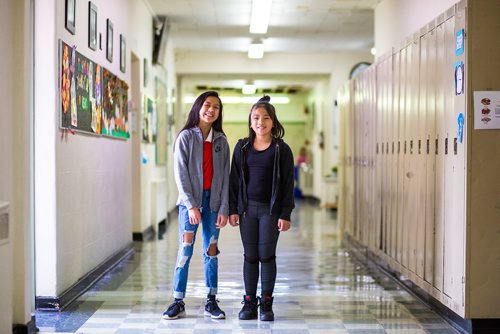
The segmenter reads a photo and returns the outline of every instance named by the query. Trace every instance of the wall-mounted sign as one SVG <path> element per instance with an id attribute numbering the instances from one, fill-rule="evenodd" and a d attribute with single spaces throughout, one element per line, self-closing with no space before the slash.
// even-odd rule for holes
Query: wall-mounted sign
<path id="1" fill-rule="evenodd" d="M 462 143 L 463 141 L 463 131 L 465 118 L 463 113 L 459 113 L 458 117 L 457 118 L 458 126 L 457 131 L 457 135 L 459 143 Z"/>
<path id="2" fill-rule="evenodd" d="M 500 91 L 475 91 L 473 94 L 474 102 L 474 129 L 500 129 Z"/>
<path id="3" fill-rule="evenodd" d="M 455 95 L 459 95 L 463 94 L 464 90 L 464 63 L 461 61 L 457 61 L 455 64 L 454 78 L 455 84 Z"/>
<path id="4" fill-rule="evenodd" d="M 464 29 L 462 29 L 456 32 L 456 56 L 463 54 L 464 50 Z"/>

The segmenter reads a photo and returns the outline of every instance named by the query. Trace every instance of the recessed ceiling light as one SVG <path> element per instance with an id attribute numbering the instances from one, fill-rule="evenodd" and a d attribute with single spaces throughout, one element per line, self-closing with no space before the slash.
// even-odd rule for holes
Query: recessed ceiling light
<path id="1" fill-rule="evenodd" d="M 250 27 L 249 29 L 250 33 L 259 34 L 263 34 L 267 33 L 270 16 L 271 12 L 272 0 L 252 0 L 252 7 Z"/>

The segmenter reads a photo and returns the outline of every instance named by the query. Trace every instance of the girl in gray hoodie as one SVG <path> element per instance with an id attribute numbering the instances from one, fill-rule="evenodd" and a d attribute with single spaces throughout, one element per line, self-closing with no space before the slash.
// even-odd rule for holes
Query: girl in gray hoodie
<path id="1" fill-rule="evenodd" d="M 164 319 L 170 320 L 186 316 L 184 300 L 186 290 L 189 266 L 193 251 L 198 226 L 202 224 L 204 267 L 207 296 L 204 315 L 216 319 L 225 319 L 225 313 L 219 308 L 216 298 L 218 283 L 218 261 L 217 256 L 219 252 L 217 245 L 220 229 L 227 224 L 229 208 L 228 202 L 229 184 L 229 145 L 222 129 L 222 103 L 217 92 L 213 91 L 207 91 L 199 96 L 194 102 L 185 125 L 178 135 L 174 145 L 174 174 L 179 193 L 177 203 L 179 211 L 178 221 L 179 227 L 179 246 L 177 262 L 174 273 L 173 288 L 174 301 L 163 314 Z"/>

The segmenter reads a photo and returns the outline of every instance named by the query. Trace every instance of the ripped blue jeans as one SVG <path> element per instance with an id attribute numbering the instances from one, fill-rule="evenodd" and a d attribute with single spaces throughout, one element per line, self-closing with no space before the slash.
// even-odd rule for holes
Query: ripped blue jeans
<path id="1" fill-rule="evenodd" d="M 203 246 L 204 268 L 206 288 L 206 294 L 217 295 L 218 277 L 218 260 L 217 256 L 219 253 L 218 247 L 216 250 L 216 255 L 212 256 L 208 255 L 208 251 L 211 244 L 215 244 L 217 246 L 220 230 L 216 228 L 218 213 L 210 210 L 210 190 L 204 190 L 201 210 Z M 178 217 L 179 231 L 179 247 L 173 282 L 173 294 L 174 298 L 181 299 L 185 298 L 188 276 L 189 266 L 193 251 L 197 231 L 199 225 L 191 225 L 189 222 L 188 210 L 184 205 L 179 205 L 179 213 Z M 186 242 L 185 234 L 192 234 L 192 242 Z M 187 237 L 188 241 L 191 238 Z"/>

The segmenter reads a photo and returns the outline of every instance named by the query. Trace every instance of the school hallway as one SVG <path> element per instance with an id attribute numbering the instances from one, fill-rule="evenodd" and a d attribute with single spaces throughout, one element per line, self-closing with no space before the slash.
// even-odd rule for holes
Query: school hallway
<path id="1" fill-rule="evenodd" d="M 278 274 L 275 292 L 274 310 L 276 317 L 275 322 L 263 322 L 258 320 L 244 321 L 238 319 L 244 289 L 242 275 L 243 252 L 238 229 L 228 225 L 222 230 L 219 242 L 219 305 L 226 313 L 226 320 L 214 320 L 203 316 L 204 304 L 206 298 L 201 251 L 201 234 L 198 235 L 190 268 L 187 296 L 185 300 L 187 317 L 176 320 L 162 320 L 162 313 L 172 300 L 171 292 L 173 272 L 177 254 L 177 218 L 171 221 L 161 239 L 135 243 L 135 251 L 62 312 L 36 312 L 36 320 L 41 333 L 150 333 L 192 333 L 201 334 L 234 333 L 301 334 L 312 333 L 458 333 L 428 306 L 403 289 L 380 271 L 368 268 L 356 261 L 346 249 L 341 246 L 335 211 L 321 208 L 309 203 L 298 201 L 292 217 L 292 229 L 280 236 L 277 253 Z"/>

